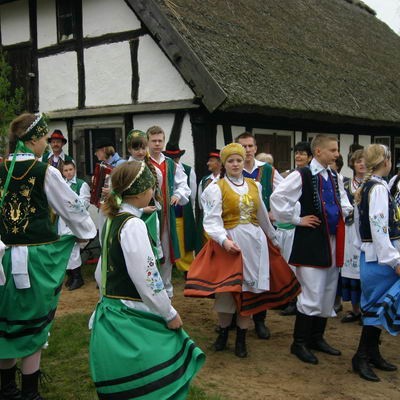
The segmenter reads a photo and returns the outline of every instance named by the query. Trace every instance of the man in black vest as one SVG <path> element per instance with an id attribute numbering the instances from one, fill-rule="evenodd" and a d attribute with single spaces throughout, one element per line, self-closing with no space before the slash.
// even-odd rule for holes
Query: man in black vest
<path id="1" fill-rule="evenodd" d="M 295 235 L 289 263 L 296 267 L 296 275 L 302 287 L 302 291 L 297 300 L 297 314 L 293 336 L 294 340 L 290 351 L 305 363 L 318 364 L 318 358 L 312 353 L 311 349 L 337 356 L 342 353 L 329 345 L 323 337 L 328 317 L 332 317 L 336 315 L 333 308 L 337 285 L 339 270 L 343 263 L 344 243 L 344 219 L 353 209 L 344 191 L 343 184 L 329 167 L 339 155 L 337 139 L 323 135 L 317 135 L 311 143 L 313 158 L 310 165 L 293 172 L 283 181 L 271 195 L 271 210 L 275 218 L 282 222 L 293 223 L 296 227 Z M 294 211 L 297 200 L 301 206 L 300 217 L 295 215 Z"/>

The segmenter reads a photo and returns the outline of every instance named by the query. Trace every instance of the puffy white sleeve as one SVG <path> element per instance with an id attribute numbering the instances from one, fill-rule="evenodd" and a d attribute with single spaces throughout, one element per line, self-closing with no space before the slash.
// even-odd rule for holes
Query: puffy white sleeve
<path id="1" fill-rule="evenodd" d="M 349 200 L 346 192 L 344 188 L 344 184 L 343 179 L 340 174 L 339 176 L 338 174 L 338 184 L 340 196 L 340 204 L 342 209 L 342 213 L 344 217 L 346 217 L 350 215 L 353 210 L 353 207 Z"/>
<path id="2" fill-rule="evenodd" d="M 400 254 L 392 244 L 389 235 L 389 228 L 388 224 L 389 220 L 388 211 L 388 192 L 385 186 L 378 184 L 371 189 L 369 196 L 369 219 L 372 238 L 372 242 L 376 252 L 378 263 L 390 265 L 393 268 L 400 264 Z"/>
<path id="3" fill-rule="evenodd" d="M 269 239 L 271 240 L 273 244 L 279 247 L 279 244 L 276 237 L 276 231 L 272 224 L 271 224 L 266 207 L 262 198 L 262 188 L 260 183 L 256 182 L 258 189 L 260 203 L 259 201 L 260 206 L 257 211 L 257 218 L 260 225 L 260 226 Z"/>
<path id="4" fill-rule="evenodd" d="M 173 195 L 177 196 L 179 199 L 179 205 L 185 205 L 189 202 L 189 198 L 191 193 L 191 191 L 187 183 L 187 176 L 184 171 L 183 167 L 179 164 L 175 164 L 176 166 L 174 178 L 174 190 Z"/>
<path id="5" fill-rule="evenodd" d="M 270 200 L 271 211 L 275 220 L 285 223 L 292 223 L 296 225 L 300 224 L 300 216 L 295 211 L 295 206 L 302 194 L 302 179 L 300 174 L 298 171 L 294 171 L 286 177 L 276 188 L 271 195 Z"/>
<path id="6" fill-rule="evenodd" d="M 193 168 L 192 167 L 190 171 L 189 184 L 191 192 L 190 196 L 190 200 L 192 204 L 192 209 L 195 210 L 196 197 L 197 189 L 196 175 Z"/>
<path id="7" fill-rule="evenodd" d="M 201 198 L 204 213 L 203 224 L 204 229 L 211 238 L 222 246 L 223 242 L 228 238 L 227 232 L 224 227 L 222 216 L 222 196 L 221 191 L 218 185 L 211 183 L 204 191 Z"/>
<path id="8" fill-rule="evenodd" d="M 274 167 L 273 169 L 273 189 L 274 191 L 277 187 L 284 179 Z"/>
<path id="9" fill-rule="evenodd" d="M 85 182 L 84 182 L 81 187 L 80 190 L 79 197 L 83 203 L 84 203 L 86 208 L 88 208 L 90 204 L 90 189 L 89 185 Z"/>
<path id="10" fill-rule="evenodd" d="M 48 166 L 45 177 L 44 186 L 44 190 L 48 201 L 50 205 L 55 211 L 64 221 L 72 231 L 73 235 L 81 239 L 91 239 L 95 237 L 97 232 L 96 228 L 85 206 L 76 193 L 74 193 L 63 179 L 59 170 L 51 166 Z"/>
<path id="11" fill-rule="evenodd" d="M 156 263 L 149 239 L 146 226 L 144 222 L 138 218 L 132 218 L 125 223 L 120 234 L 122 248 L 129 276 L 137 289 L 141 298 L 150 311 L 163 317 L 167 322 L 173 319 L 178 314 L 173 307 L 165 289 L 162 279 L 156 265 Z"/>

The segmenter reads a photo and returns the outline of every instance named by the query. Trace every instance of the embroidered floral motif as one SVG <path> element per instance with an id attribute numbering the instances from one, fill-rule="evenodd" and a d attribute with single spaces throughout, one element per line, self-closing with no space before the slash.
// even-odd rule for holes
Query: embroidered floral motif
<path id="1" fill-rule="evenodd" d="M 359 256 L 357 255 L 351 255 L 353 256 L 349 256 L 345 261 L 344 265 L 349 268 L 356 269 L 358 270 L 359 268 Z"/>
<path id="2" fill-rule="evenodd" d="M 387 235 L 388 233 L 388 227 L 385 220 L 384 215 L 383 213 L 380 213 L 370 217 L 370 221 L 371 227 L 374 227 L 376 232 L 381 234 L 383 235 Z"/>
<path id="3" fill-rule="evenodd" d="M 76 214 L 80 214 L 84 212 L 86 210 L 85 203 L 85 202 L 79 199 L 75 199 L 73 202 L 69 201 L 67 201 L 67 205 L 69 209 L 69 212 Z"/>
<path id="4" fill-rule="evenodd" d="M 204 203 L 204 210 L 205 212 L 209 212 L 215 205 L 216 201 L 214 200 L 206 199 Z"/>
<path id="5" fill-rule="evenodd" d="M 239 208 L 240 210 L 240 219 L 241 223 L 249 223 L 251 220 L 251 214 L 254 209 L 254 202 L 251 196 L 247 194 L 240 196 Z"/>
<path id="6" fill-rule="evenodd" d="M 155 265 L 154 258 L 153 258 L 149 256 L 147 259 L 146 277 L 145 280 L 149 288 L 153 290 L 153 294 L 156 294 L 160 292 L 164 289 L 164 285 L 162 281 L 161 277 Z"/>

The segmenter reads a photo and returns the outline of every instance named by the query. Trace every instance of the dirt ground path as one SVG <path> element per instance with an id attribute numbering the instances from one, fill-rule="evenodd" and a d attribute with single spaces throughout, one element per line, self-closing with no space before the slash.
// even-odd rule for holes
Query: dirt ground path
<path id="1" fill-rule="evenodd" d="M 178 309 L 183 319 L 185 328 L 207 355 L 206 364 L 195 380 L 195 384 L 204 389 L 208 395 L 218 395 L 225 400 L 262 400 L 266 399 L 283 400 L 289 399 L 310 400 L 324 399 L 335 400 L 360 400 L 375 399 L 398 400 L 400 396 L 400 372 L 390 372 L 376 371 L 382 382 L 371 383 L 361 379 L 351 371 L 351 360 L 357 345 L 361 327 L 356 324 L 342 324 L 339 318 L 329 319 L 326 338 L 334 346 L 342 350 L 342 356 L 334 357 L 318 353 L 319 362 L 317 366 L 304 364 L 289 353 L 294 317 L 281 317 L 278 311 L 270 311 L 267 318 L 272 335 L 270 340 L 264 341 L 257 339 L 253 330 L 248 333 L 248 346 L 249 358 L 239 360 L 233 353 L 235 334 L 231 333 L 229 340 L 229 347 L 226 351 L 216 353 L 210 348 L 215 336 L 214 330 L 216 319 L 212 309 L 212 301 L 184 298 L 182 294 L 183 284 L 179 281 L 175 286 L 174 306 Z M 63 290 L 57 315 L 78 312 L 90 313 L 99 298 L 94 280 L 87 279 L 84 288 L 70 292 Z M 388 360 L 400 366 L 400 352 L 399 339 L 383 332 L 381 350 Z"/>

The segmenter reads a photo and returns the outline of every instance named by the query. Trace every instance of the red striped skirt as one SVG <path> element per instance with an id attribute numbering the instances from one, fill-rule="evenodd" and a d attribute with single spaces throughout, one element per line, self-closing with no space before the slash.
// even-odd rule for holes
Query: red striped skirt
<path id="1" fill-rule="evenodd" d="M 232 254 L 227 252 L 213 240 L 209 240 L 196 257 L 192 264 L 188 273 L 184 291 L 184 295 L 188 297 L 214 298 L 216 293 L 229 292 L 233 294 L 239 313 L 244 316 L 254 314 L 264 310 L 279 307 L 287 303 L 300 293 L 300 285 L 291 269 L 281 255 L 279 250 L 268 241 L 270 269 L 270 290 L 262 293 L 242 292 L 243 270 L 243 265 L 241 253 Z"/>

